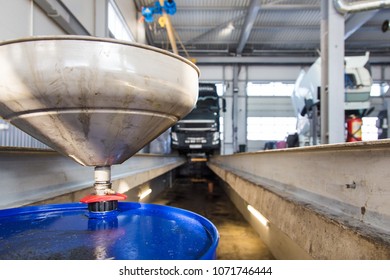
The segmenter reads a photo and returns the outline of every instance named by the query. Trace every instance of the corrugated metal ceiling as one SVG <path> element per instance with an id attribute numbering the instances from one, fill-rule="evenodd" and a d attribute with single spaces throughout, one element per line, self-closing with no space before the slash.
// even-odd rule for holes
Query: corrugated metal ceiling
<path id="1" fill-rule="evenodd" d="M 321 0 L 260 0 L 256 2 L 258 10 L 248 37 L 241 52 L 237 52 L 245 24 L 245 20 L 250 12 L 251 0 L 176 0 L 177 10 L 176 14 L 171 17 L 172 24 L 177 35 L 177 44 L 180 54 L 185 55 L 185 50 L 191 57 L 202 56 L 233 56 L 238 54 L 242 56 L 317 56 L 320 48 Z M 381 29 L 382 23 L 390 18 L 390 9 L 381 9 L 358 29 L 351 34 L 345 41 L 346 55 L 362 54 L 369 50 L 372 56 L 390 56 L 390 32 L 383 33 Z M 156 20 L 152 23 L 145 23 L 149 44 L 160 48 L 169 49 L 169 40 L 165 29 L 160 26 Z M 138 9 L 144 6 L 154 6 L 155 0 L 135 0 Z M 357 14 L 345 14 L 346 25 L 351 16 L 355 18 Z"/>

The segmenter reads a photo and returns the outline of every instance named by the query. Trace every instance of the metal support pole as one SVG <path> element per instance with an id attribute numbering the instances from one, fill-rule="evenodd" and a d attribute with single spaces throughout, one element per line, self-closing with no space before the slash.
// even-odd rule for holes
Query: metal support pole
<path id="1" fill-rule="evenodd" d="M 312 107 L 312 113 L 311 111 L 312 117 L 312 137 L 313 145 L 317 145 L 318 143 L 317 139 L 318 133 L 317 129 L 318 123 L 318 112 L 317 105 L 316 105 Z"/>
<path id="2" fill-rule="evenodd" d="M 328 86 L 329 93 L 328 96 L 329 106 L 328 110 L 329 128 L 329 143 L 338 143 L 345 142 L 345 111 L 344 107 L 345 97 L 344 74 L 345 74 L 344 65 L 344 34 L 345 27 L 344 16 L 337 12 L 334 6 L 329 7 L 328 14 L 329 18 L 328 25 L 328 59 L 327 63 L 328 67 L 328 77 L 329 81 Z"/>
<path id="3" fill-rule="evenodd" d="M 321 1 L 321 79 L 320 100 L 321 112 L 320 110 L 321 134 L 320 132 L 321 138 L 321 144 L 325 144 L 329 143 L 328 132 L 328 93 L 327 89 L 328 85 L 328 70 L 327 66 L 328 56 L 328 17 L 329 1 Z"/>
<path id="4" fill-rule="evenodd" d="M 238 90 L 239 92 L 238 83 L 239 67 L 236 63 L 233 67 L 233 103 L 232 107 L 233 119 L 233 151 L 234 153 L 238 151 L 238 100 Z"/>

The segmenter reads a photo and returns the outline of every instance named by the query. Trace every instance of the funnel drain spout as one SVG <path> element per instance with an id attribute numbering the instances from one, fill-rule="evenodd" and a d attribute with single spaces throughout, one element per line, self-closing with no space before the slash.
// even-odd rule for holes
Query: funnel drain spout
<path id="1" fill-rule="evenodd" d="M 94 181 L 95 179 L 94 187 L 95 193 L 94 193 L 83 198 L 79 201 L 88 204 L 89 211 L 94 212 L 104 212 L 116 210 L 118 207 L 118 200 L 126 199 L 126 195 L 117 193 L 111 189 L 111 166 L 96 166 L 94 173 Z"/>
<path id="2" fill-rule="evenodd" d="M 111 189 L 111 166 L 97 166 L 95 167 L 94 176 L 95 183 L 94 186 L 96 194 L 97 195 L 101 195 L 112 194 L 116 193 Z"/>

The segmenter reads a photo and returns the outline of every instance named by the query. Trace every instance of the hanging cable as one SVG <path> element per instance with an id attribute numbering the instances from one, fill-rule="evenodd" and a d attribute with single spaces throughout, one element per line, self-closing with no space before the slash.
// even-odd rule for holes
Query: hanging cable
<path id="1" fill-rule="evenodd" d="M 172 27 L 175 36 L 179 42 L 186 56 L 186 57 L 190 59 L 189 53 L 187 51 L 179 35 L 176 30 Z"/>

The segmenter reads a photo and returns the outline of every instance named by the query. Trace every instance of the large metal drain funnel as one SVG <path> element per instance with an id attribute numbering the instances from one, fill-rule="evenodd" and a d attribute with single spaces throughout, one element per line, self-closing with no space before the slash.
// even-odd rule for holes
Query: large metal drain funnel
<path id="1" fill-rule="evenodd" d="M 192 63 L 174 54 L 155 48 L 114 40 L 90 37 L 68 36 L 55 36 L 53 37 L 36 37 L 4 42 L 0 43 L 0 115 L 17 127 L 59 152 L 74 159 L 82 165 L 93 166 L 109 166 L 122 163 L 192 110 L 197 101 L 199 71 Z"/>

